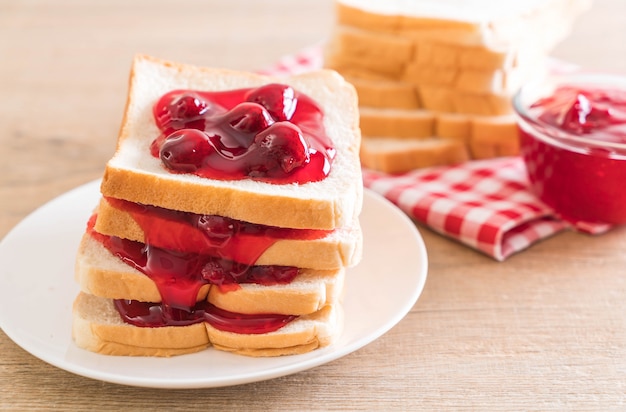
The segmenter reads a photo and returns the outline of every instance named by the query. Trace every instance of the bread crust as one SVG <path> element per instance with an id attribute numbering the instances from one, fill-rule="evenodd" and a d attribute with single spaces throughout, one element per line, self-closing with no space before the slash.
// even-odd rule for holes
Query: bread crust
<path id="1" fill-rule="evenodd" d="M 248 284 L 243 284 L 237 291 L 226 291 L 214 286 L 210 288 L 207 300 L 216 306 L 232 312 L 245 314 L 268 313 L 304 315 L 316 312 L 328 304 L 336 304 L 343 299 L 345 276 L 345 271 L 341 270 L 336 272 L 325 272 L 315 271 L 304 273 L 295 279 L 299 286 L 282 285 L 271 287 L 266 287 Z"/>
<path id="2" fill-rule="evenodd" d="M 204 324 L 199 324 L 177 327 L 141 328 L 124 323 L 115 310 L 111 300 L 99 298 L 80 292 L 73 304 L 73 314 L 72 335 L 77 346 L 98 353 L 110 355 L 141 356 L 153 356 L 166 357 L 196 352 L 209 347 L 209 341 Z"/>
<path id="3" fill-rule="evenodd" d="M 360 137 L 357 97 L 354 88 L 335 72 L 324 70 L 286 78 L 278 78 L 219 69 L 204 68 L 165 61 L 146 56 L 136 56 L 131 72 L 129 91 L 123 123 L 120 131 L 116 153 L 107 164 L 101 186 L 103 195 L 139 203 L 195 213 L 220 215 L 250 222 L 282 227 L 320 229 L 332 229 L 346 225 L 359 216 L 362 203 L 362 183 L 358 157 Z M 199 90 L 224 90 L 259 86 L 273 82 L 285 83 L 310 96 L 322 107 L 326 132 L 332 140 L 337 151 L 330 173 L 323 181 L 303 184 L 272 184 L 249 180 L 221 181 L 199 177 L 194 175 L 169 173 L 149 152 L 149 145 L 158 134 L 151 112 L 152 106 L 161 95 L 174 89 L 187 88 Z"/>
<path id="4" fill-rule="evenodd" d="M 402 173 L 419 168 L 460 163 L 467 161 L 469 157 L 466 145 L 460 140 L 439 138 L 435 137 L 427 139 L 385 138 L 364 137 L 361 153 L 362 162 L 365 167 L 391 174 Z"/>
<path id="5" fill-rule="evenodd" d="M 307 324 L 306 328 L 297 328 L 290 324 L 278 331 L 260 335 L 242 335 L 221 331 L 206 323 L 207 332 L 210 340 L 216 349 L 223 350 L 249 356 L 277 356 L 299 354 L 330 345 L 338 338 L 343 328 L 343 311 L 339 305 L 327 305 L 320 310 L 312 314 L 298 318 L 299 321 Z"/>
<path id="6" fill-rule="evenodd" d="M 416 88 L 410 83 L 400 81 L 380 80 L 375 80 L 346 75 L 346 79 L 353 84 L 358 94 L 360 106 L 380 108 L 411 109 L 418 109 L 420 104 Z M 361 124 L 363 119 L 361 118 Z"/>
<path id="7" fill-rule="evenodd" d="M 470 148 L 473 158 L 478 159 L 490 158 L 502 156 L 511 156 L 518 155 L 520 150 L 520 144 L 518 130 L 515 120 L 511 117 L 503 117 L 498 119 L 493 119 L 489 121 L 479 118 L 472 122 L 472 130 L 470 142 Z"/>
<path id="8" fill-rule="evenodd" d="M 385 136 L 403 138 L 422 138 L 434 136 L 435 128 L 435 114 L 431 112 L 419 110 L 386 109 L 361 107 L 361 127 L 363 136 Z"/>
<path id="9" fill-rule="evenodd" d="M 392 12 L 380 12 L 369 9 L 361 3 L 338 0 L 336 4 L 337 23 L 382 33 L 410 34 L 451 44 L 473 46 L 485 45 L 492 48 L 499 47 L 510 47 L 522 43 L 529 43 L 546 53 L 569 32 L 574 18 L 591 6 L 591 0 L 549 1 L 539 3 L 533 8 L 517 10 L 518 14 L 489 14 L 489 7 L 483 4 L 485 15 L 467 18 L 462 14 L 452 16 L 424 15 L 420 16 L 415 13 L 396 13 L 398 2 L 391 6 Z M 387 2 L 377 2 L 382 5 Z"/>
<path id="10" fill-rule="evenodd" d="M 339 337 L 343 329 L 343 314 L 339 306 L 326 306 L 315 313 L 298 318 L 277 331 L 263 334 L 239 334 L 217 330 L 205 322 L 188 326 L 166 327 L 138 327 L 123 323 L 116 311 L 111 300 L 84 293 L 80 293 L 74 302 L 72 336 L 78 347 L 102 354 L 122 356 L 153 356 L 166 357 L 201 351 L 210 346 L 214 341 L 215 348 L 249 356 L 274 356 L 304 353 L 331 344 Z"/>
<path id="11" fill-rule="evenodd" d="M 364 167 L 388 173 L 401 173 L 420 168 L 459 163 L 472 159 L 480 159 L 515 155 L 519 154 L 519 137 L 515 117 L 511 115 L 494 116 L 465 115 L 453 113 L 437 113 L 433 111 L 395 110 L 372 108 L 362 108 L 363 113 L 362 118 L 374 123 L 364 130 L 361 151 L 361 160 Z M 409 124 L 429 120 L 432 124 L 433 132 L 425 137 L 425 125 Z M 403 119 L 410 118 L 413 113 L 412 122 L 404 122 Z M 398 128 L 402 125 L 406 126 L 399 132 Z M 369 133 L 373 130 L 379 134 Z M 393 127 L 384 125 L 393 124 Z"/>
<path id="12" fill-rule="evenodd" d="M 424 18 L 390 14 L 380 14 L 374 13 L 344 4 L 340 2 L 336 2 L 337 23 L 364 29 L 385 32 L 396 32 L 408 30 L 444 30 L 449 31 L 451 30 L 463 32 L 467 35 L 478 32 L 480 28 L 475 24 L 467 22 L 424 17 Z"/>

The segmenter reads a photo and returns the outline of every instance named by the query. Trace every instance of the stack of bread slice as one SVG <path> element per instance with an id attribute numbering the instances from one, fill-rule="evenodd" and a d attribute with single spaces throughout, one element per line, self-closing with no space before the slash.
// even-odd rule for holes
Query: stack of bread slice
<path id="1" fill-rule="evenodd" d="M 74 304 L 73 336 L 77 346 L 106 355 L 169 356 L 198 351 L 210 347 L 252 356 L 273 356 L 303 353 L 331 344 L 342 333 L 342 299 L 346 269 L 359 263 L 362 251 L 362 234 L 358 218 L 362 207 L 362 181 L 358 154 L 360 142 L 356 90 L 335 72 L 325 70 L 286 78 L 274 78 L 247 73 L 205 68 L 162 61 L 143 55 L 134 60 L 126 109 L 115 155 L 107 164 L 101 187 L 102 198 L 88 225 L 77 254 L 75 278 L 82 289 Z M 249 178 L 231 180 L 209 178 L 190 173 L 172 173 L 150 151 L 151 144 L 159 134 L 153 112 L 156 100 L 174 90 L 223 91 L 254 88 L 279 82 L 312 99 L 323 111 L 323 128 L 334 144 L 335 156 L 325 179 L 304 183 L 282 183 Z M 270 281 L 256 281 L 269 273 Z"/>
<path id="2" fill-rule="evenodd" d="M 380 1 L 336 0 L 337 25 L 325 52 L 325 65 L 342 73 L 357 88 L 361 109 L 361 125 L 363 137 L 361 159 L 364 166 L 388 172 L 400 172 L 420 167 L 461 162 L 470 159 L 478 159 L 517 154 L 519 149 L 515 120 L 512 114 L 511 97 L 520 86 L 529 79 L 545 74 L 547 67 L 547 55 L 553 47 L 568 34 L 573 21 L 589 4 L 590 0 L 532 0 L 520 2 L 488 0 L 467 1 L 451 0 Z"/>

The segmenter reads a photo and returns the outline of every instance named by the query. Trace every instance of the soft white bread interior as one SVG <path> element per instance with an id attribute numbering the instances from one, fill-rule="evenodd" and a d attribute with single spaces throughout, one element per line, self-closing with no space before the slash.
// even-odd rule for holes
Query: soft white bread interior
<path id="1" fill-rule="evenodd" d="M 343 315 L 339 305 L 329 305 L 312 314 L 299 317 L 277 331 L 261 334 L 240 334 L 221 331 L 204 322 L 188 326 L 158 327 L 136 327 L 123 322 L 110 299 L 98 297 L 80 292 L 74 303 L 72 332 L 74 340 L 79 347 L 103 354 L 133 356 L 171 356 L 200 351 L 213 343 L 215 348 L 250 356 L 276 356 L 303 353 L 331 344 L 339 335 L 343 325 Z"/>
<path id="2" fill-rule="evenodd" d="M 231 312 L 248 314 L 267 313 L 298 315 L 313 313 L 325 305 L 338 302 L 342 299 L 345 274 L 345 270 L 340 268 L 332 271 L 301 269 L 299 274 L 291 283 L 267 286 L 252 284 L 241 284 L 237 290 L 224 291 L 213 285 L 204 285 L 198 293 L 197 300 L 206 300 L 218 307 Z M 147 302 L 161 302 L 161 296 L 153 280 L 136 269 L 128 265 L 111 253 L 99 242 L 86 233 L 82 238 L 76 262 L 75 278 L 83 292 L 110 299 L 129 299 Z"/>
<path id="3" fill-rule="evenodd" d="M 334 230 L 323 238 L 308 240 L 284 239 L 278 240 L 265 251 L 256 262 L 257 265 L 276 265 L 328 270 L 354 266 L 359 262 L 362 256 L 362 231 L 358 220 L 354 219 L 345 226 Z M 99 233 L 145 243 L 145 234 L 129 213 L 111 206 L 107 199 L 102 199 L 98 208 L 94 229 Z M 158 247 L 162 245 L 153 245 Z"/>
<path id="4" fill-rule="evenodd" d="M 137 56 L 133 63 L 126 109 L 115 155 L 107 164 L 101 188 L 103 195 L 170 209 L 206 214 L 215 214 L 255 223 L 293 228 L 331 229 L 348 225 L 359 215 L 362 203 L 362 187 L 361 172 L 358 156 L 360 141 L 359 118 L 356 93 L 353 87 L 334 71 L 323 70 L 285 78 L 279 78 L 219 69 L 203 68 L 158 60 L 147 56 Z M 250 180 L 224 181 L 203 178 L 190 174 L 174 174 L 167 171 L 158 159 L 150 155 L 149 148 L 152 141 L 159 133 L 152 114 L 152 107 L 163 94 L 176 89 L 191 89 L 207 91 L 217 91 L 255 87 L 274 82 L 286 83 L 315 100 L 324 112 L 324 125 L 326 133 L 332 140 L 337 152 L 328 177 L 321 181 L 302 184 L 273 184 Z"/>

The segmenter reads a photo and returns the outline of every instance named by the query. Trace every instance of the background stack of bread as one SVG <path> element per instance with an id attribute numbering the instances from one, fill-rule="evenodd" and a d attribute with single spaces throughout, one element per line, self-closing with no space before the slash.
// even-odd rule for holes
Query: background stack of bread
<path id="1" fill-rule="evenodd" d="M 589 6 L 590 0 L 531 0 L 520 2 L 488 0 L 462 1 L 458 0 L 374 1 L 336 0 L 337 26 L 325 52 L 325 65 L 340 72 L 356 87 L 359 96 L 362 134 L 361 162 L 366 167 L 392 173 L 430 166 L 457 163 L 468 160 L 518 154 L 518 138 L 511 103 L 512 96 L 523 82 L 547 72 L 547 53 L 568 34 L 574 18 Z"/>

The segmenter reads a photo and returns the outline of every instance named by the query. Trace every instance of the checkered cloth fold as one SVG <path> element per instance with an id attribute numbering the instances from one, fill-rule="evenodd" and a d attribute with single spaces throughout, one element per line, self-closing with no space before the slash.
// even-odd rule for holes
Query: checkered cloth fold
<path id="1" fill-rule="evenodd" d="M 497 260 L 501 261 L 539 241 L 568 228 L 591 234 L 600 234 L 610 229 L 609 225 L 565 221 L 531 193 L 524 163 L 520 156 L 467 162 L 459 165 L 428 168 L 397 175 L 390 175 L 363 168 L 364 186 L 382 195 L 395 204 L 410 217 L 437 232 L 456 240 Z M 314 46 L 280 60 L 276 65 L 260 72 L 273 75 L 289 75 L 321 68 L 323 63 L 321 46 Z"/>
<path id="2" fill-rule="evenodd" d="M 459 241 L 500 261 L 540 240 L 570 227 L 594 235 L 608 230 L 611 226 L 578 222 L 567 222 L 559 218 L 556 213 L 531 193 L 524 163 L 520 156 L 468 162 L 458 165 L 422 169 L 399 175 L 391 175 L 364 169 L 364 185 L 386 197 L 411 217 L 436 231 Z"/>

